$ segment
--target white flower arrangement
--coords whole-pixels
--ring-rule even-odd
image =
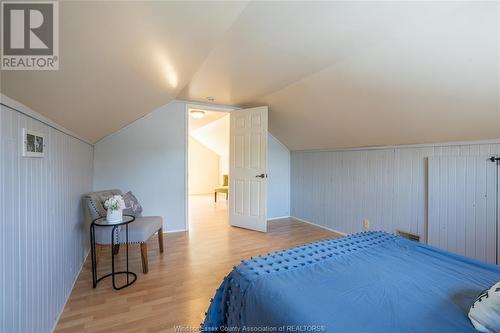
[[[123,199],[121,195],[114,195],[110,197],[104,202],[104,206],[105,206],[107,210],[116,211],[125,209],[125,204]]]

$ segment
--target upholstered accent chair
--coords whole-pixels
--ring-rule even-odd
[[[226,195],[226,201],[228,198],[228,188],[229,190],[228,181],[228,175],[223,175],[223,184],[221,187],[215,188],[215,192],[214,196],[215,198],[215,202],[217,202],[217,193],[225,193]]]
[[[136,216],[136,220],[129,225],[129,243],[138,243],[140,244],[143,273],[148,273],[147,241],[157,232],[160,253],[163,253],[163,220],[161,216]],[[85,216],[86,229],[90,231],[90,225],[93,220],[97,218],[106,216],[106,210],[102,203],[109,197],[113,195],[123,195],[122,191],[116,190],[108,190],[90,193],[83,196],[83,201]],[[112,228],[95,228],[95,236],[97,259],[102,246],[111,246],[111,237]],[[115,239],[116,245],[114,249],[111,249],[115,254],[119,252],[119,243],[125,243],[125,228],[122,227]]]

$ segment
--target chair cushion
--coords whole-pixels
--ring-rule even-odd
[[[228,188],[227,186],[223,186],[223,187],[216,188],[215,191],[215,192],[224,193],[228,193]]]
[[[161,228],[163,224],[163,220],[161,216],[147,216],[145,217],[136,217],[136,220],[129,225],[129,243],[141,243],[146,241]],[[126,229],[122,228],[122,233],[120,236],[120,242],[125,243],[125,230]]]
[[[141,243],[146,241],[160,229],[163,224],[163,220],[161,216],[148,216],[144,217],[136,217],[136,220],[128,225],[129,231],[129,237],[128,239],[129,243]],[[96,244],[111,244],[111,237],[112,227],[95,227],[95,238]],[[124,225],[119,227],[120,232],[118,241],[123,244],[126,243],[126,229]]]

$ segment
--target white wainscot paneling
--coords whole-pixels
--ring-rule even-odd
[[[1,139],[0,152],[0,251],[0,332],[50,332],[61,312],[88,251],[88,232],[83,223],[83,215],[80,198],[82,194],[92,189],[93,150],[92,146],[20,113],[2,105],[0,115],[0,135]],[[23,158],[21,150],[22,131],[23,127],[45,134],[45,158]]]
[[[487,158],[490,156],[437,156],[429,158],[428,179],[428,244],[483,261],[495,264],[497,260],[497,201],[498,167]]]
[[[460,145],[427,145],[423,146],[333,151],[292,151],[291,156],[291,215],[309,222],[346,233],[363,231],[363,219],[370,220],[370,230],[384,230],[390,232],[401,230],[419,234],[424,242],[427,236],[427,156],[472,156],[500,154],[500,143],[482,144],[471,143]]]

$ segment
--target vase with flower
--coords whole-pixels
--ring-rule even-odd
[[[121,195],[114,195],[110,197],[104,202],[104,205],[107,210],[107,221],[110,223],[115,223],[120,222],[122,221],[123,211],[124,207],[125,209],[125,204],[123,199]]]

